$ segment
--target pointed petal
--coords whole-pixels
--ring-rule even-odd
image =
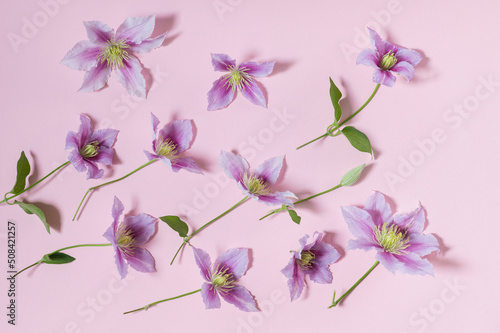
[[[353,240],[352,239],[348,241],[348,244],[346,250],[361,249],[365,251],[369,251],[373,249],[381,249],[381,247],[372,240],[367,240],[362,238],[358,238]]]
[[[405,49],[401,48],[395,55],[398,60],[398,62],[400,61],[407,62],[413,66],[416,66],[423,58],[421,54],[416,51],[409,49]]]
[[[72,69],[77,70],[83,71],[87,71],[96,65],[98,57],[101,51],[101,47],[98,45],[96,45],[87,40],[77,43],[65,56],[60,63],[67,66]]]
[[[115,248],[115,262],[120,275],[122,279],[126,277],[128,269],[127,265],[124,259],[123,255],[120,250],[116,247]]]
[[[172,163],[171,160],[163,156],[158,156],[158,159],[163,163],[169,168],[169,170],[173,171]]]
[[[99,146],[99,148],[106,147],[104,148],[109,148],[113,147],[119,131],[114,129],[100,129],[93,132],[93,133],[88,140],[90,142],[97,141]]]
[[[313,268],[306,271],[304,272],[309,276],[310,280],[316,283],[323,284],[327,284],[332,283],[333,277],[331,271],[330,271],[328,266],[324,266],[318,265]]]
[[[436,238],[432,235],[411,234],[409,238],[409,244],[411,245],[404,250],[408,252],[414,253],[420,256],[424,256],[430,254],[431,252],[438,251],[439,253],[439,243]]]
[[[141,17],[127,18],[118,28],[116,34],[116,41],[123,39],[130,43],[139,44],[146,39],[151,36],[154,29],[155,23],[155,15],[145,17]]]
[[[213,82],[213,86],[207,94],[208,104],[207,110],[210,111],[218,110],[227,106],[233,101],[235,95],[236,87],[234,86],[230,86],[228,81],[229,77],[223,76],[217,80]]]
[[[148,53],[152,51],[152,50],[161,46],[163,42],[166,37],[166,33],[164,33],[154,38],[148,39],[146,39],[139,44],[131,44],[129,50],[133,53]]]
[[[422,259],[419,255],[412,253],[404,255],[395,255],[395,258],[403,264],[399,268],[399,272],[415,275],[430,275],[434,277],[432,264],[426,259]]]
[[[113,221],[114,229],[116,232],[118,221],[124,210],[124,207],[122,202],[115,196],[112,208],[112,215],[114,222]]]
[[[281,270],[282,274],[288,279],[287,283],[289,288],[291,301],[293,301],[299,298],[305,286],[304,275],[303,271],[299,268],[295,260],[295,255],[289,262],[286,267]]]
[[[154,160],[152,159],[157,159],[161,158],[157,155],[149,152],[145,150],[144,151],[144,152],[146,155],[149,161]]]
[[[404,62],[399,62],[390,69],[391,72],[399,74],[403,76],[409,81],[413,80],[414,74],[414,67],[410,64],[406,62],[402,61]]]
[[[297,198],[292,192],[288,191],[284,191],[282,192],[276,191],[276,192],[266,195],[264,195],[258,196],[258,200],[263,202],[270,206],[279,205],[285,204],[284,205],[294,208],[293,203],[289,198],[293,198],[297,199]]]
[[[227,71],[231,70],[231,67],[234,68],[236,67],[236,63],[234,59],[230,58],[227,54],[217,54],[211,53],[212,63],[212,65],[215,71]]]
[[[227,302],[234,305],[239,309],[246,312],[254,312],[259,311],[256,303],[254,298],[246,288],[242,286],[238,285],[234,285],[227,293],[221,293],[221,297]]]
[[[98,168],[97,164],[94,162],[83,159],[84,164],[87,169],[87,179],[99,179],[103,176],[104,170]]]
[[[402,267],[402,263],[398,260],[396,258],[393,254],[387,252],[381,251],[377,253],[376,258],[388,271],[394,274],[396,273],[396,271]]]
[[[340,255],[336,249],[332,245],[322,242],[318,242],[311,250],[315,255],[315,264],[319,266],[327,266],[337,261],[340,257]]]
[[[244,275],[248,268],[249,260],[248,253],[248,249],[244,249],[234,248],[236,249],[231,249],[221,254],[215,261],[214,266],[220,271],[226,268],[232,273],[235,280],[239,279]]]
[[[254,80],[249,80],[251,81],[246,81],[243,85],[240,90],[243,96],[253,103],[253,104],[264,107],[267,107],[267,103],[264,96],[262,92]]]
[[[143,213],[138,215],[132,216],[126,216],[122,222],[125,226],[129,226],[133,232],[134,244],[140,245],[144,244],[149,241],[149,240],[155,232],[156,228],[156,218]]]
[[[284,155],[283,156],[279,156],[267,159],[260,165],[255,169],[255,174],[261,178],[271,186],[275,184],[278,178],[281,171],[283,165]]]
[[[89,40],[94,44],[105,44],[114,37],[114,30],[102,22],[98,21],[85,21],[84,24]]]
[[[229,152],[221,151],[221,153],[218,160],[219,164],[224,170],[227,176],[237,181],[237,182],[241,182],[244,174],[249,168],[248,162],[244,158],[239,155]]]
[[[204,250],[193,247],[193,252],[197,266],[200,268],[200,272],[202,276],[206,281],[210,282],[212,280],[210,279],[211,273],[211,261],[209,255]]]
[[[388,223],[392,221],[392,212],[390,207],[388,203],[386,203],[385,196],[381,193],[376,191],[369,197],[368,197],[364,205],[364,210],[368,212],[371,215],[373,223],[378,226],[383,224],[384,222]]]
[[[376,31],[368,27],[370,39],[372,45],[380,55],[381,56],[385,55],[386,51],[385,49],[384,42]]]
[[[221,306],[221,302],[218,294],[216,290],[211,284],[207,283],[203,283],[201,292],[203,301],[204,301],[206,308],[207,309],[211,309],[220,308]]]
[[[341,207],[342,212],[344,219],[347,224],[349,229],[354,236],[369,242],[373,240],[373,230],[375,226],[373,222],[372,217],[368,212],[364,210],[354,206],[350,206],[346,207]]]
[[[78,172],[82,172],[86,171],[86,167],[83,159],[77,150],[72,150],[68,156],[68,159]]]
[[[79,150],[80,148],[79,138],[78,138],[77,134],[72,131],[69,131],[67,135],[65,143],[66,143],[65,148],[66,149],[75,149]]]
[[[84,77],[84,81],[82,85],[78,91],[81,92],[92,92],[100,89],[104,87],[108,80],[110,76],[111,72],[111,67],[107,67],[106,63],[97,62],[96,66],[92,68],[86,72]]]
[[[112,165],[114,153],[114,149],[112,148],[101,147],[98,151],[98,155],[95,156],[87,159],[88,160],[96,163],[100,163],[104,165]]]
[[[158,133],[158,141],[161,140],[161,142],[165,140],[169,139],[175,143],[176,147],[178,153],[182,153],[190,147],[191,142],[193,139],[193,131],[192,120],[174,120],[168,124],[163,127]]]
[[[390,87],[394,86],[396,79],[397,78],[388,71],[384,71],[379,69],[375,69],[373,76],[373,82],[382,84],[383,85]]]
[[[420,203],[419,203],[418,207],[413,211],[407,214],[398,214],[394,215],[394,223],[401,227],[401,228],[406,230],[412,233],[417,233],[421,234],[423,232],[425,221],[425,212]]]
[[[379,68],[379,60],[377,56],[377,52],[373,50],[369,49],[365,49],[360,52],[356,61],[356,64],[360,64],[375,68]]]
[[[144,77],[141,73],[142,67],[139,61],[134,57],[132,57],[123,61],[124,67],[120,67],[116,69],[117,74],[117,78],[120,83],[124,86],[126,90],[130,95],[139,97],[146,98],[146,86]]]
[[[179,170],[184,169],[190,172],[198,174],[203,174],[202,170],[200,168],[197,164],[195,160],[190,157],[184,157],[182,158],[177,158],[171,161],[172,165],[172,169],[174,172],[178,172]]]
[[[103,235],[108,241],[112,243],[116,251],[116,245],[117,245],[115,237],[115,233],[114,224],[113,222],[112,224],[106,231]]]
[[[127,261],[130,266],[134,269],[141,272],[148,273],[156,271],[155,266],[155,261],[153,257],[150,252],[143,248],[135,247],[132,255],[127,256]]]
[[[153,133],[152,140],[155,141],[157,137],[156,136],[157,129],[160,122],[158,118],[152,113],[150,113],[151,117],[151,125],[152,123]],[[153,150],[155,148],[154,146]]]
[[[274,69],[275,61],[271,61],[273,62],[265,62],[260,64],[255,62],[247,62],[243,63],[238,66],[238,70],[243,71],[248,74],[254,77],[263,77],[267,76],[272,73],[273,69]]]
[[[89,139],[90,138],[93,132],[93,128],[89,117],[83,114],[80,114],[80,124],[79,129],[77,134],[79,137],[79,147],[80,149],[90,142]]]

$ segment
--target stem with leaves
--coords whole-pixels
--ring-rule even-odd
[[[143,310],[148,310],[148,308],[152,306],[160,303],[165,302],[183,297],[191,295],[197,293],[201,291],[201,289],[200,289],[187,293],[174,297],[166,299],[165,299],[151,303],[143,307],[135,309],[130,311],[124,312],[124,314],[127,314]]]

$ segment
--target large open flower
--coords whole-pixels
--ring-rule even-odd
[[[153,256],[146,250],[139,246],[147,243],[154,233],[157,219],[147,214],[141,214],[133,216],[126,216],[120,224],[118,221],[125,208],[119,199],[115,196],[112,211],[113,220],[112,224],[103,235],[107,239],[111,242],[115,250],[115,259],[118,270],[122,279],[127,275],[127,263],[136,270],[142,272],[155,272],[155,262]]]
[[[208,92],[208,110],[211,111],[223,108],[230,104],[233,100],[237,89],[239,89],[243,96],[253,103],[259,106],[266,107],[267,103],[263,93],[256,83],[253,77],[265,77],[272,73],[275,62],[266,62],[259,64],[255,62],[245,62],[236,67],[236,61],[225,54],[211,54],[213,67],[215,71],[228,72],[213,83],[212,89]]]
[[[201,286],[202,297],[207,309],[220,308],[221,304],[219,296],[229,303],[234,305],[239,309],[247,312],[258,311],[256,303],[253,297],[245,287],[235,284],[247,271],[249,262],[248,253],[248,249],[231,249],[221,254],[216,260],[213,267],[209,256],[205,251],[193,247],[194,254],[196,263],[200,269],[200,273],[206,282]]]
[[[195,173],[202,174],[202,172],[195,160],[189,157],[180,157],[180,154],[189,148],[193,138],[193,129],[191,120],[175,120],[168,124],[158,131],[159,120],[155,115],[151,113],[151,119],[153,130],[153,140],[152,145],[153,153],[145,151],[146,154],[149,160],[155,159],[159,159],[171,169],[175,172],[177,172],[182,169]]]
[[[61,62],[72,69],[86,71],[83,84],[79,90],[81,92],[89,92],[101,89],[107,82],[113,69],[117,72],[118,81],[124,86],[129,94],[144,98],[146,97],[145,80],[141,73],[143,67],[133,53],[147,53],[160,46],[166,37],[166,32],[155,38],[149,38],[154,30],[155,15],[145,17],[127,18],[118,28],[116,32],[105,24],[99,21],[88,21],[84,23],[89,40],[78,42],[66,55]]]
[[[439,251],[439,245],[437,239],[432,235],[423,235],[425,219],[425,213],[420,204],[414,211],[408,214],[401,214],[393,215],[391,210],[383,194],[376,192],[366,200],[363,210],[354,206],[342,207],[343,216],[351,232],[357,239],[349,241],[347,249],[362,249],[366,251],[373,249],[377,251],[376,259],[393,274],[398,270],[403,273],[422,275],[434,275],[431,263],[422,257],[434,251]]]
[[[373,76],[373,81],[390,87],[395,84],[396,78],[392,73],[403,75],[409,82],[414,76],[414,67],[422,60],[422,56],[416,51],[400,47],[386,41],[382,40],[380,36],[373,30],[368,27],[371,43],[374,49],[365,49],[359,53],[356,64],[361,64],[375,68]]]
[[[269,205],[280,205],[284,204],[293,208],[293,203],[289,198],[297,198],[291,191],[277,192],[271,192],[270,187],[275,184],[281,171],[283,164],[284,156],[280,156],[267,159],[252,172],[250,171],[248,162],[242,156],[229,152],[221,151],[219,158],[219,164],[225,171],[228,177],[233,178],[241,189],[249,196],[256,200],[264,202]]]
[[[340,255],[332,245],[322,242],[323,234],[315,231],[312,243],[307,244],[308,234],[299,240],[300,248],[298,251],[292,251],[293,255],[287,266],[280,271],[288,278],[288,284],[290,295],[292,301],[296,300],[301,294],[305,286],[305,276],[308,275],[311,281],[322,284],[327,284],[332,282],[332,274],[329,269],[329,265],[337,261]]]
[[[111,165],[113,160],[114,152],[113,146],[119,131],[112,129],[101,129],[94,132],[89,118],[85,115],[81,114],[80,119],[81,124],[77,133],[69,131],[66,138],[66,145],[65,149],[73,149],[68,156],[69,160],[78,172],[82,172],[87,170],[87,179],[98,179],[103,176],[104,170],[98,168],[97,163],[101,163],[105,165]]]

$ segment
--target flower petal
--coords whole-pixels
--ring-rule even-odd
[[[316,283],[323,284],[327,284],[332,283],[333,279],[332,273],[331,272],[328,266],[327,266],[318,265],[313,268],[305,271],[306,274],[309,275],[310,280]]]
[[[236,86],[230,86],[228,81],[229,77],[223,76],[217,80],[213,82],[213,86],[207,94],[208,104],[207,110],[210,111],[218,110],[227,106],[233,101],[235,94]]]
[[[381,225],[385,222],[390,223],[392,220],[392,212],[390,207],[388,203],[386,203],[385,196],[381,193],[376,191],[370,196],[369,196],[364,205],[364,210],[368,212],[371,215],[373,223],[377,226]]]
[[[164,33],[154,38],[146,39],[139,44],[131,44],[129,50],[134,53],[148,53],[152,51],[152,50],[161,46],[163,42],[166,37],[166,33]]]
[[[403,264],[399,268],[399,272],[415,275],[430,275],[434,277],[432,264],[426,259],[422,259],[419,255],[412,253],[404,255],[393,255],[397,260]]]
[[[370,38],[372,46],[374,47],[379,54],[381,56],[385,55],[386,51],[386,48],[384,42],[376,31],[368,27],[369,33]]]
[[[259,311],[256,303],[254,298],[246,288],[242,286],[238,285],[234,285],[227,293],[221,293],[221,297],[227,302],[234,305],[239,309],[246,312],[254,312]]]
[[[100,149],[103,147],[107,148],[111,148],[114,144],[119,131],[114,129],[100,129],[98,130],[97,130],[92,134],[88,140],[90,142],[97,141]]]
[[[239,71],[243,71],[251,76],[256,77],[264,77],[270,75],[274,69],[275,61],[271,61],[273,62],[265,62],[260,64],[255,62],[246,62],[239,65],[238,68]]]
[[[383,85],[390,87],[394,86],[396,79],[397,78],[388,71],[381,70],[379,69],[375,69],[373,76],[373,82],[382,84]]]
[[[114,35],[114,30],[102,22],[98,21],[84,21],[84,25],[87,32],[88,39],[94,44],[105,44],[109,41],[113,39]]]
[[[297,199],[297,198],[292,192],[288,191],[284,191],[282,192],[276,191],[276,192],[266,195],[262,195],[258,196],[258,200],[263,202],[270,206],[279,205],[285,205],[293,208],[293,203],[289,198],[289,197]]]
[[[99,179],[103,176],[104,170],[98,168],[97,164],[94,162],[83,159],[83,161],[87,170],[87,179]]]
[[[78,92],[92,92],[100,89],[104,87],[108,80],[110,76],[111,72],[111,67],[108,67],[106,63],[97,62],[96,66],[92,68],[86,72],[84,77],[84,81]]]
[[[134,269],[138,271],[148,273],[156,271],[155,266],[155,261],[153,257],[150,252],[143,248],[135,247],[131,255],[126,256],[127,261],[130,266]]]
[[[161,158],[161,157],[155,154],[149,152],[145,150],[144,151],[144,152],[146,155],[149,161],[154,160],[152,159],[157,159]]]
[[[79,153],[78,150],[72,150],[68,156],[68,159],[78,172],[82,172],[86,171],[86,167],[83,159]]]
[[[127,18],[118,28],[116,34],[116,41],[123,39],[130,43],[139,44],[146,39],[151,36],[154,29],[155,23],[155,15],[151,15],[146,17],[141,17]]]
[[[201,170],[194,159],[190,157],[185,157],[181,158],[177,158],[171,161],[172,165],[172,169],[174,172],[178,172],[179,170],[184,169],[190,172],[198,174],[203,174],[202,170]]]
[[[402,61],[403,62],[399,62],[390,69],[391,72],[396,73],[402,75],[409,81],[413,80],[414,74],[414,67],[410,64],[406,62]]]
[[[340,255],[336,249],[332,245],[322,242],[320,242],[310,249],[315,255],[315,264],[318,266],[327,266],[337,261],[340,257]]]
[[[236,67],[236,61],[226,54],[217,54],[211,53],[212,63],[212,65],[215,71],[227,71],[231,70],[231,67],[234,68]]]
[[[230,152],[221,151],[221,153],[218,160],[219,164],[224,170],[227,176],[237,181],[237,182],[241,182],[244,174],[249,168],[248,162],[241,156]]]
[[[284,156],[279,156],[271,158],[266,160],[260,165],[256,168],[254,174],[258,176],[267,183],[271,186],[275,184],[278,178],[282,168],[283,164]]]
[[[174,120],[168,124],[163,127],[158,133],[158,140],[157,144],[169,139],[176,145],[177,153],[181,153],[188,149],[193,139],[193,131],[192,120]]]
[[[79,136],[79,149],[83,148],[90,142],[89,137],[92,137],[91,136],[93,132],[93,128],[89,117],[83,114],[80,114],[80,125],[78,131],[77,136]]]
[[[254,80],[249,80],[244,83],[240,90],[243,96],[253,103],[253,104],[264,107],[267,107],[267,103],[263,94],[261,90],[258,86]]]
[[[356,64],[360,64],[375,68],[379,68],[379,60],[377,56],[377,52],[373,50],[369,49],[365,49],[360,52],[356,61]]]
[[[153,142],[155,142],[157,137],[156,136],[157,129],[160,122],[158,118],[152,113],[150,113],[151,117],[151,122],[153,130],[153,134],[152,138]],[[155,149],[155,147],[152,148]]]
[[[381,249],[381,246],[377,243],[376,243],[372,240],[367,240],[362,238],[358,238],[353,240],[352,239],[348,241],[348,244],[346,250],[361,249],[365,251],[369,251],[373,249]]]
[[[341,207],[342,212],[344,219],[347,224],[349,229],[354,236],[367,241],[373,240],[373,230],[375,226],[373,222],[372,217],[368,212],[364,210],[354,206],[350,206],[346,207]]]
[[[423,58],[421,54],[414,50],[401,48],[396,54],[395,52],[395,56],[398,60],[398,62],[400,61],[407,62],[413,66],[416,66]]]
[[[134,240],[134,244],[141,245],[147,243],[152,236],[155,232],[157,219],[149,215],[143,213],[138,215],[125,217],[122,223],[126,226],[130,227],[133,233],[132,236]]]
[[[248,268],[249,260],[248,253],[248,249],[244,249],[234,248],[236,249],[231,249],[221,254],[216,260],[213,267],[217,267],[218,271],[224,270],[227,267],[232,274],[235,280],[239,279],[244,275]]]
[[[122,279],[126,277],[128,269],[127,265],[120,250],[115,246],[115,262],[120,275]]]
[[[112,215],[114,222],[112,223],[116,226],[114,226],[114,230],[116,231],[118,221],[120,217],[124,210],[124,207],[121,201],[115,196],[114,198],[114,202],[112,208]]]
[[[123,63],[124,67],[120,67],[116,69],[117,74],[117,78],[120,83],[124,86],[126,90],[130,95],[135,96],[142,98],[146,98],[146,86],[144,77],[141,73],[142,67],[139,61],[134,57],[124,60]]]
[[[202,276],[206,281],[210,282],[211,280],[211,263],[210,256],[204,250],[193,247],[193,252],[197,266],[200,268],[200,272]]]
[[[415,234],[410,234],[409,239],[409,246],[404,250],[408,252],[414,253],[420,256],[424,256],[430,254],[431,252],[438,251],[439,253],[439,243],[436,238],[432,235],[425,235],[419,234],[413,233]]]
[[[288,279],[287,283],[289,288],[291,301],[293,301],[300,297],[302,293],[305,286],[304,275],[303,271],[299,268],[294,255],[289,262],[286,267],[281,270],[282,274]]]
[[[381,251],[377,253],[376,258],[388,271],[394,274],[395,274],[397,270],[401,268],[403,264],[398,260],[396,258],[392,253],[384,252],[385,251]]]
[[[77,70],[83,71],[87,71],[96,65],[98,57],[101,51],[101,47],[98,45],[96,45],[87,40],[77,43],[65,56],[60,63],[67,66],[72,69]]]
[[[69,131],[67,135],[65,143],[66,143],[65,148],[66,149],[75,149],[79,150],[80,148],[79,139],[77,134],[72,131]]]
[[[162,162],[172,171],[173,171],[172,163],[171,160],[163,156],[158,156],[157,158]]]
[[[203,283],[201,290],[202,298],[205,304],[206,308],[207,309],[211,309],[220,308],[221,306],[221,302],[218,294],[216,290],[211,284],[207,283]]]
[[[112,148],[101,147],[102,148],[99,148],[97,156],[92,157],[86,159],[93,162],[100,163],[106,165],[111,165],[113,161],[114,151],[114,149]]]
[[[425,212],[422,207],[420,203],[419,203],[418,207],[410,213],[406,214],[398,214],[394,215],[394,223],[401,227],[403,229],[408,231],[412,233],[422,233],[424,228],[425,220]]]

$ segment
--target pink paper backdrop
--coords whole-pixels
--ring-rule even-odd
[[[118,128],[116,165],[106,169],[103,180],[115,179],[147,161],[142,149],[150,149],[150,112],[154,112],[164,124],[174,119],[194,119],[197,131],[190,153],[204,167],[204,177],[183,171],[175,174],[158,162],[126,180],[93,193],[78,222],[70,219],[85,189],[102,181],[88,181],[71,166],[22,198],[43,205],[53,228],[50,236],[36,218],[4,204],[0,208],[1,272],[7,277],[7,220],[17,223],[17,269],[37,261],[43,254],[71,244],[106,242],[102,235],[111,223],[111,207],[114,194],[124,202],[126,214],[147,213],[154,216],[179,215],[195,229],[243,198],[239,189],[223,176],[216,160],[221,149],[242,153],[254,167],[271,156],[286,154],[286,169],[277,188],[290,190],[303,197],[335,186],[346,171],[365,162],[370,167],[357,185],[338,190],[297,208],[304,221],[298,227],[284,214],[258,222],[270,207],[251,200],[192,239],[195,246],[205,249],[213,258],[232,247],[251,248],[251,267],[241,281],[257,299],[262,312],[247,314],[224,302],[220,310],[206,310],[199,294],[156,306],[145,312],[124,316],[122,312],[200,288],[203,281],[189,248],[172,267],[168,264],[181,239],[161,222],[148,248],[156,259],[157,273],[144,274],[131,270],[127,278],[119,281],[111,248],[83,248],[66,251],[78,259],[70,265],[42,266],[22,274],[17,280],[16,327],[7,324],[8,284],[5,278],[0,282],[2,331],[57,333],[70,332],[393,332],[498,332],[499,219],[495,211],[498,202],[498,106],[500,102],[500,37],[499,4],[495,1],[432,1],[428,0],[312,1],[217,0],[201,1],[144,0],[140,1],[23,0],[4,3],[0,23],[2,50],[2,92],[0,190],[9,191],[15,180],[15,163],[23,149],[34,167],[31,183],[48,173],[68,158],[63,144],[68,130],[78,130],[80,112],[90,116],[96,128]],[[436,277],[392,274],[380,265],[338,308],[328,309],[334,288],[342,293],[373,264],[375,252],[344,251],[350,236],[339,207],[345,205],[362,205],[374,189],[389,196],[394,211],[409,212],[421,201],[428,218],[426,232],[435,234],[442,243],[441,254],[430,256]],[[130,97],[112,74],[108,87],[96,93],[77,93],[84,75],[58,63],[75,43],[86,38],[83,21],[100,20],[115,28],[127,17],[153,15],[157,17],[154,36],[168,30],[166,45],[140,57],[151,85],[146,101]],[[370,137],[377,159],[354,150],[344,138],[327,139],[296,152],[295,147],[323,133],[334,116],[328,93],[328,76],[333,78],[344,94],[343,110],[349,114],[364,102],[374,87],[371,68],[354,65],[358,51],[368,46],[365,26],[370,25],[391,42],[420,51],[425,57],[410,84],[400,77],[393,88],[382,87],[370,105],[351,123]],[[228,108],[208,113],[206,94],[219,73],[212,71],[210,52],[227,53],[239,61],[277,61],[274,74],[261,80],[269,100],[269,109],[256,107],[240,95]],[[279,271],[289,262],[289,250],[298,249],[298,238],[316,231],[327,232],[326,239],[344,255],[332,267],[334,285],[309,284],[301,298],[291,304],[285,280]]]

